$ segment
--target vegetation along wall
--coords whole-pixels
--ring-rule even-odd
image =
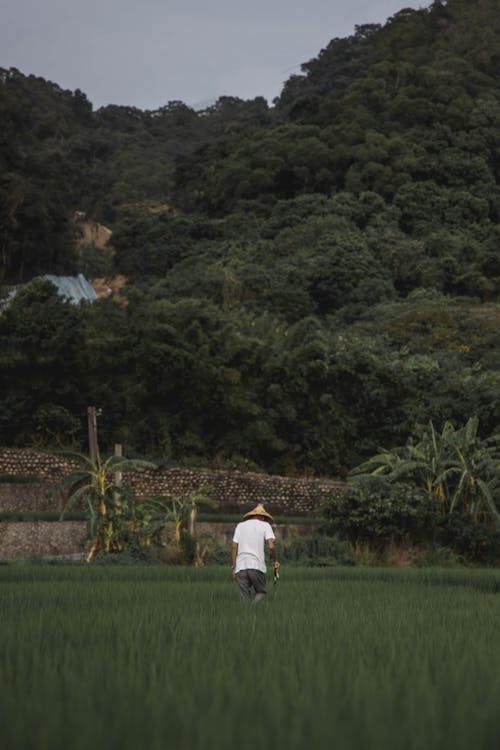
[[[283,477],[248,472],[169,468],[132,473],[124,479],[130,483],[136,497],[141,499],[166,494],[183,497],[202,487],[210,487],[210,496],[218,505],[215,513],[244,513],[258,502],[262,502],[276,516],[307,516],[313,514],[323,499],[332,492],[341,492],[344,483],[328,479]],[[40,513],[61,512],[65,502],[65,494],[55,488],[58,480],[74,468],[74,462],[68,458],[28,449],[0,448],[0,473],[4,480],[0,485],[0,513]],[[12,520],[0,522],[0,560],[33,556],[73,555],[83,551],[86,525],[83,521],[69,521],[54,523],[41,520],[18,522]],[[235,523],[201,523],[199,527],[200,532],[215,534],[222,543],[228,543]],[[277,534],[284,539],[291,532],[286,524],[278,524]],[[15,480],[32,480],[20,482]]]

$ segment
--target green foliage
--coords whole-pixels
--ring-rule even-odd
[[[65,513],[79,501],[83,501],[87,515],[88,531],[92,546],[87,557],[87,562],[96,554],[122,552],[126,549],[139,550],[143,547],[148,547],[157,536],[160,526],[157,520],[145,505],[136,506],[127,488],[121,487],[121,477],[123,472],[157,468],[155,464],[141,460],[120,458],[114,455],[103,461],[99,454],[94,461],[82,454],[67,453],[66,454],[81,465],[63,477],[55,486],[54,490],[66,488],[69,496],[60,518],[64,519]]]
[[[81,422],[76,418],[63,406],[50,404],[41,404],[36,410],[33,416],[39,444],[48,446],[56,444],[62,447],[64,443],[67,444],[73,440],[81,428]]]
[[[451,422],[446,422],[439,433],[431,422],[427,427],[419,429],[417,439],[410,438],[404,446],[379,452],[351,472],[352,482],[339,498],[332,498],[323,509],[326,530],[354,543],[362,542],[379,548],[390,541],[423,544],[427,549],[438,548],[447,549],[469,561],[494,564],[500,556],[500,539],[498,501],[499,472],[498,438],[479,439],[477,418],[472,418],[461,428],[456,429]]]
[[[391,541],[398,542],[409,540],[413,542],[422,542],[432,538],[438,510],[434,501],[425,490],[385,479],[381,477],[366,477],[350,484],[346,488],[339,496],[334,496],[324,505],[323,514],[325,530],[328,534],[337,535],[354,543],[365,542],[379,548]]]
[[[397,482],[405,482],[412,486],[420,487],[436,498],[442,513],[461,512],[470,515],[476,523],[492,521],[500,529],[500,513],[498,509],[500,478],[500,436],[494,436],[485,441],[481,440],[478,434],[479,421],[477,417],[469,419],[462,428],[456,429],[450,421],[445,422],[439,434],[431,421],[426,428],[420,428],[417,440],[410,438],[405,446],[380,453],[354,469],[350,476],[375,475],[384,475]]]
[[[2,373],[2,387],[0,393],[0,425],[4,443],[32,441],[40,441],[45,445],[50,441],[56,445],[59,439],[71,439],[78,426],[75,418],[83,407],[79,393],[78,370],[81,365],[79,340],[82,312],[58,296],[55,288],[50,282],[39,280],[25,287],[16,295],[8,308],[0,316],[0,365]]]
[[[167,522],[173,522],[175,528],[174,541],[179,547],[183,541],[187,544],[195,543],[196,538],[195,525],[199,506],[209,507],[214,509],[218,507],[217,503],[210,498],[211,487],[204,487],[190,493],[185,497],[175,497],[171,495],[162,496],[148,501],[142,506],[147,514],[149,525],[153,524],[159,529],[163,528]]]
[[[98,436],[105,452],[121,441],[130,452],[180,464],[343,476],[383,446],[401,445],[418,424],[464,424],[472,414],[479,418],[480,439],[498,433],[500,422],[498,331],[500,320],[500,191],[500,112],[498,8],[493,0],[448,0],[417,10],[403,9],[382,25],[356,26],[354,35],[332,41],[287,81],[273,108],[260,97],[250,101],[225,96],[201,113],[176,100],[151,112],[111,105],[94,112],[85,95],[12,69],[0,71],[0,220],[3,230],[0,278],[8,286],[0,292],[0,430],[3,444],[85,447],[85,406],[96,402],[103,410]],[[127,283],[119,297],[75,308],[39,281],[19,289],[15,299],[6,300],[11,286],[45,272],[76,272],[102,276],[124,275]],[[113,252],[103,255],[92,246],[75,253],[73,216],[77,210],[111,227]],[[453,477],[461,476],[458,455]]]
[[[443,549],[453,550],[453,552],[466,560],[485,565],[497,565],[500,559],[500,530],[494,530],[483,523],[477,524],[470,515],[455,512],[446,516],[441,516],[438,520],[435,539]]]
[[[169,495],[138,502],[127,485],[122,486],[122,476],[124,472],[137,471],[156,468],[155,464],[141,460],[112,456],[103,461],[98,455],[95,462],[80,454],[68,454],[82,465],[64,477],[56,484],[55,489],[68,488],[69,496],[59,520],[65,519],[68,510],[78,502],[84,500],[89,535],[92,545],[87,556],[87,563],[96,555],[123,554],[134,559],[151,559],[151,548],[164,545],[160,534],[168,523],[174,523],[174,537],[176,546],[185,552],[185,560],[200,565],[204,563],[196,533],[196,518],[199,506],[218,507],[209,495],[210,487],[201,488],[185,497],[176,497]]]

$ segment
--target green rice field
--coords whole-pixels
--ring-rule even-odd
[[[275,592],[270,582],[268,600],[256,606],[241,604],[227,569],[156,566],[69,566],[15,564],[0,566],[0,747],[4,750],[257,750],[268,747],[278,750],[327,750],[498,750],[500,746],[500,570],[408,570],[348,568],[284,568]]]

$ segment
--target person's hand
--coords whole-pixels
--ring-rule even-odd
[[[273,565],[273,569],[276,571],[278,571],[280,567],[280,563],[278,561],[274,561]]]
[[[233,566],[232,569],[232,578],[236,580],[236,566]]]

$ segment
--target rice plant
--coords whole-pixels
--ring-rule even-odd
[[[11,565],[0,568],[1,619],[0,624],[0,746],[5,750],[98,750],[106,748],[166,750],[228,750],[236,744],[243,750],[272,746],[292,750],[334,747],[343,750],[490,750],[500,743],[498,713],[500,658],[498,638],[500,615],[500,572],[492,571],[317,569],[283,568],[280,583],[259,606],[241,604],[227,569],[216,568]]]

